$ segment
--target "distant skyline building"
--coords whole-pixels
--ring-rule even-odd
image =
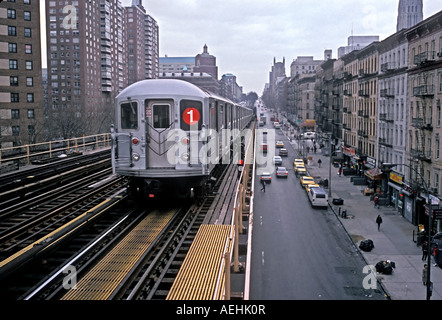
[[[398,9],[397,28],[397,32],[403,29],[407,29],[412,27],[417,24],[423,21],[423,0],[400,0],[399,3]]]
[[[323,60],[314,60],[314,56],[298,56],[297,59],[293,60],[290,67],[290,74],[291,78],[295,77],[296,75],[303,74],[315,74],[316,72],[316,68],[323,63]]]
[[[194,69],[194,72],[205,72],[210,74],[216,79],[218,79],[218,67],[216,61],[216,57],[212,55],[209,54],[207,45],[204,45],[202,53],[197,55],[195,58],[195,63],[196,65]]]
[[[347,46],[343,46],[338,48],[338,59],[353,51],[357,50],[361,50],[365,48],[367,46],[376,41],[379,41],[379,36],[355,36],[351,35],[353,36],[348,37],[348,41]]]

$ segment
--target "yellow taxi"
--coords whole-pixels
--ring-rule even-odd
[[[303,160],[301,159],[295,159],[294,162],[294,166],[299,165],[300,165],[304,166],[305,164]]]
[[[305,186],[306,192],[309,192],[311,188],[320,188],[320,187],[319,185],[315,183],[316,184],[307,184],[309,185]]]
[[[311,184],[315,184],[315,182],[313,178],[314,177],[308,176],[302,176],[300,179],[300,183],[303,188],[304,188],[308,185]]]
[[[307,175],[307,171],[304,165],[298,165],[300,164],[296,165],[295,164],[294,170],[296,175],[299,176],[305,176]]]
[[[277,141],[276,144],[276,148],[284,148],[284,144],[283,141]]]

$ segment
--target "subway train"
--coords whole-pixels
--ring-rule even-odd
[[[254,117],[253,110],[237,104],[185,81],[172,79],[153,79],[140,81],[129,86],[116,97],[115,110],[115,122],[111,129],[112,143],[112,165],[114,174],[128,177],[130,194],[138,199],[189,198],[203,195],[214,179],[212,175],[217,164],[241,160],[243,143],[250,130],[250,125]]]

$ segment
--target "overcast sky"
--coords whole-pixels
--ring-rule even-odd
[[[396,32],[397,12],[399,0],[238,0],[143,0],[143,4],[147,11],[159,24],[160,32],[160,57],[195,56],[203,51],[203,45],[207,44],[210,54],[216,56],[219,69],[219,77],[226,73],[231,73],[237,75],[237,81],[245,93],[253,91],[261,95],[265,85],[269,80],[269,75],[274,57],[279,62],[286,58],[286,74],[290,76],[290,64],[298,56],[312,56],[316,59],[323,59],[324,49],[333,49],[333,58],[337,58],[337,48],[347,44],[347,39],[351,34],[358,35],[380,35],[380,41]],[[424,20],[442,9],[442,2],[438,0],[424,0]],[[122,0],[123,5],[131,5],[132,0]]]

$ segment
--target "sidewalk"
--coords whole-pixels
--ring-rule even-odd
[[[413,231],[417,228],[409,222],[398,212],[394,208],[381,206],[379,209],[375,208],[369,196],[364,196],[361,190],[366,186],[354,186],[349,176],[337,176],[337,168],[332,166],[331,173],[331,191],[332,196],[329,202],[336,215],[341,222],[358,249],[362,254],[368,265],[376,265],[379,261],[388,260],[395,262],[396,267],[391,275],[378,274],[377,278],[392,300],[426,300],[426,287],[422,282],[422,270],[425,262],[421,260],[422,251],[413,240]],[[313,164],[306,167],[311,176],[317,181],[321,179],[329,179],[329,157],[322,156],[319,149],[316,154],[312,153],[307,154],[313,157]],[[433,284],[433,292],[431,300],[442,300],[442,269],[431,264],[431,280]],[[366,239],[371,239],[374,243],[375,248],[370,252],[365,252],[359,249],[359,242]],[[333,198],[344,198],[344,205],[336,206],[331,203]],[[379,232],[375,221],[378,214],[384,219]],[[339,216],[339,206],[343,210],[347,210],[347,219]],[[291,141],[292,146],[297,150],[297,141]],[[320,169],[317,163],[318,159],[323,161]]]

